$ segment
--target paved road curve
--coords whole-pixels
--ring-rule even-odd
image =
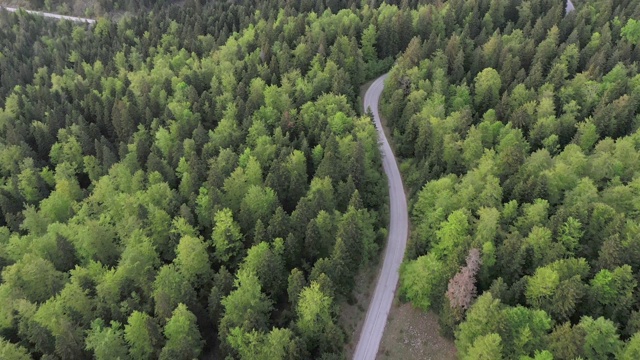
[[[21,9],[28,13],[36,15],[39,15],[44,17],[57,19],[62,20],[67,20],[75,22],[79,22],[92,24],[96,22],[96,20],[92,19],[68,16],[42,12],[23,9]],[[21,10],[17,8],[0,6],[0,8],[3,8],[10,12],[15,12]]]
[[[389,234],[382,269],[379,275],[374,294],[370,303],[353,359],[358,360],[372,360],[376,357],[394,297],[399,277],[398,271],[404,256],[408,232],[408,220],[406,196],[397,163],[392,150],[387,140],[381,124],[378,108],[379,99],[384,86],[385,74],[374,81],[366,92],[364,100],[364,109],[370,108],[373,114],[381,144],[380,146],[383,158],[383,167],[388,179],[390,202],[390,217]]]
[[[353,360],[374,360],[376,357],[396,290],[399,277],[398,271],[404,256],[408,232],[408,223],[407,204],[402,181],[396,161],[381,124],[378,108],[379,99],[384,86],[385,74],[374,81],[366,92],[364,102],[364,110],[371,108],[380,139],[383,158],[383,167],[388,179],[390,198],[390,218],[389,235],[382,269],[378,279],[373,297],[371,301],[354,355]],[[566,0],[566,14],[575,10],[571,0]]]

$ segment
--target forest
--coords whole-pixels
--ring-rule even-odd
[[[0,13],[0,176],[0,272],[0,352],[2,359],[194,359],[204,354],[241,359],[272,359],[341,358],[346,334],[337,324],[338,301],[349,299],[357,270],[377,256],[384,238],[386,186],[377,145],[377,134],[371,120],[357,111],[357,87],[382,69],[373,45],[378,38],[372,23],[385,14],[376,9],[313,12],[273,8],[267,13],[241,4],[224,13],[215,6],[195,2],[113,22],[101,18],[94,27],[47,20],[24,13]],[[365,55],[353,34],[365,33]]]
[[[563,3],[548,1],[449,1],[448,6],[429,5],[418,10],[428,21],[418,22],[427,28],[410,43],[391,70],[383,95],[382,111],[392,129],[406,182],[412,191],[412,231],[401,276],[400,297],[418,308],[438,312],[442,331],[454,339],[460,359],[640,359],[640,305],[637,279],[640,268],[639,192],[640,148],[640,76],[637,69],[640,58],[640,4],[636,1],[581,1],[576,11],[565,15]]]
[[[640,267],[640,147],[639,118],[640,2],[636,0],[592,0],[576,2],[577,10],[567,15],[562,2],[543,0],[417,0],[375,4],[336,0],[206,2],[191,0],[179,5],[122,0],[110,5],[139,11],[116,22],[101,17],[94,26],[52,21],[28,14],[0,12],[0,352],[2,359],[190,359],[208,356],[233,359],[342,359],[349,334],[337,323],[341,303],[352,301],[356,273],[376,260],[385,241],[388,218],[387,191],[374,124],[360,107],[359,86],[389,70],[381,107],[391,132],[411,200],[412,229],[399,287],[399,297],[422,310],[437,312],[443,333],[454,340],[461,359],[640,359],[640,293],[636,284]],[[52,5],[35,1],[34,9]]]

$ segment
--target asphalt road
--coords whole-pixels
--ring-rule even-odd
[[[387,321],[399,279],[399,269],[404,257],[408,232],[408,222],[407,203],[402,181],[396,160],[382,127],[378,107],[380,96],[384,86],[385,74],[374,81],[366,92],[364,100],[364,109],[370,108],[373,114],[379,137],[383,161],[383,167],[388,179],[390,204],[390,216],[389,233],[382,266],[376,286],[354,354],[353,360],[375,360]]]
[[[62,20],[67,20],[75,22],[87,23],[92,24],[97,21],[93,19],[84,18],[69,16],[55,14],[37,11],[28,10],[21,8],[21,9],[30,14],[39,15],[44,17],[57,19]],[[0,6],[0,8],[3,8],[10,12],[15,12],[19,10],[18,8]]]
[[[567,0],[566,3],[566,9],[565,14],[567,14],[575,10],[575,8],[571,0]]]

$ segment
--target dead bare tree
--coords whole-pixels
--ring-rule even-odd
[[[453,310],[458,320],[461,320],[462,316],[471,304],[476,295],[477,290],[475,285],[477,272],[479,272],[482,261],[480,255],[480,251],[475,248],[470,250],[466,260],[466,265],[449,281],[448,288],[446,295]]]

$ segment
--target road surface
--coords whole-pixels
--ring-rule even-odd
[[[92,24],[97,21],[93,19],[84,18],[69,16],[55,14],[37,11],[28,10],[21,8],[17,8],[0,6],[0,8],[5,9],[10,12],[15,12],[19,10],[23,10],[28,13],[45,17],[50,18],[61,20],[67,20],[75,22],[87,23]]]
[[[389,233],[382,267],[376,286],[354,354],[353,360],[372,360],[376,357],[394,297],[399,277],[399,269],[404,257],[408,232],[408,222],[407,203],[402,181],[396,160],[384,133],[379,114],[378,107],[379,99],[384,86],[385,74],[374,81],[366,92],[364,100],[364,109],[371,109],[380,139],[384,170],[388,179],[390,206],[390,218]]]
[[[575,8],[571,0],[567,0],[566,3],[566,9],[565,14],[567,14],[575,10]]]

